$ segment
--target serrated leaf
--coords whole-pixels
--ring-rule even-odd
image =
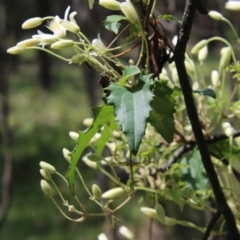
[[[117,84],[121,86],[124,86],[129,78],[129,77],[134,76],[140,73],[142,71],[136,66],[128,66],[124,68],[123,75],[122,77]]]
[[[165,222],[165,212],[163,207],[161,206],[163,205],[157,204],[156,204],[155,208],[158,218],[162,224],[163,223]]]
[[[125,67],[123,72],[123,76],[133,76],[140,73],[141,71],[137,66],[133,65],[134,66],[129,66]]]
[[[156,81],[155,84],[154,91],[154,95],[155,95],[151,104],[152,110],[149,117],[148,122],[153,126],[154,126],[158,133],[170,144],[173,140],[173,136],[175,131],[174,124],[174,119],[173,115],[175,112],[175,101],[173,97],[171,96],[173,92],[173,90],[167,86],[167,82],[165,81],[160,81],[162,82]]]
[[[140,143],[141,143],[143,134],[145,133],[146,124],[146,120],[149,116],[151,109],[150,104],[153,95],[150,89],[151,86],[150,79],[152,75],[146,75],[140,77],[138,84],[132,89],[128,89],[113,83],[107,89],[111,91],[111,93],[108,98],[108,103],[114,105],[115,109],[116,120],[121,127],[126,136],[129,147],[132,154],[136,155],[138,151]]]
[[[208,96],[213,98],[216,99],[216,94],[214,90],[209,88],[205,88],[207,89],[199,89],[192,91],[201,95],[203,95]]]
[[[74,193],[74,183],[75,169],[78,162],[84,150],[89,143],[92,138],[99,130],[101,126],[102,126],[113,119],[114,119],[114,110],[113,106],[104,105],[104,106],[92,109],[94,116],[94,120],[92,126],[85,131],[80,132],[79,135],[78,142],[73,151],[70,155],[71,157],[71,163],[68,170],[67,177],[70,190],[73,195]]]
[[[101,137],[95,142],[94,146],[96,150],[96,154],[101,155],[103,151],[106,146],[106,142],[108,141],[112,134],[112,131],[116,129],[117,129],[117,125],[114,118],[113,117],[110,121],[109,125],[105,125],[103,131],[101,133]]]
[[[115,32],[113,33],[118,34],[119,29],[121,25],[119,22],[121,20],[125,18],[125,16],[119,15],[110,15],[112,16],[108,16],[104,22],[104,24],[103,22],[105,28],[110,31]]]
[[[189,164],[189,168],[184,167],[180,169],[183,175],[183,179],[186,183],[189,188],[193,190],[203,190],[207,188],[208,181],[205,174],[204,169],[199,151],[195,149],[192,154],[188,159],[184,158],[181,161],[181,163],[187,163]]]

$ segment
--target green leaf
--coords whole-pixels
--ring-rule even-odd
[[[113,117],[110,121],[109,127],[108,125],[105,125],[103,131],[101,133],[101,137],[95,142],[94,146],[96,150],[96,154],[101,155],[103,151],[106,146],[106,142],[108,141],[112,134],[112,131],[116,129],[117,127],[117,125],[114,118]]]
[[[207,89],[199,89],[192,91],[201,95],[203,95],[208,96],[213,98],[216,99],[216,94],[214,90],[209,88],[205,88]]]
[[[161,134],[164,139],[169,143],[173,141],[173,136],[175,131],[174,124],[174,119],[173,115],[175,112],[175,101],[173,97],[171,96],[173,92],[173,90],[167,86],[167,81],[156,81],[155,84],[154,91],[154,95],[155,95],[151,104],[152,109],[153,109],[150,114],[150,116],[148,120],[151,125],[154,126],[158,133]]]
[[[157,204],[156,204],[155,208],[158,218],[162,224],[163,223],[165,222],[165,212],[163,207],[161,206],[163,205]]]
[[[186,183],[189,188],[193,190],[205,190],[207,187],[208,181],[205,174],[204,169],[199,151],[195,149],[189,159],[183,158],[181,162],[182,163],[184,164],[187,163],[189,164],[189,168],[184,167],[180,169],[183,175],[183,179]]]
[[[110,15],[112,16],[108,16],[104,22],[104,27],[108,30],[114,32],[116,34],[118,34],[119,29],[121,25],[119,22],[120,20],[125,19],[125,16],[119,15]]]
[[[123,76],[133,76],[140,73],[142,71],[136,66],[134,65],[132,66],[133,65],[125,67],[123,72]]]
[[[68,182],[71,193],[74,194],[74,183],[75,169],[80,157],[94,135],[98,132],[101,127],[102,126],[113,119],[114,119],[114,110],[113,106],[104,105],[104,106],[97,108],[93,108],[94,120],[93,125],[85,131],[80,132],[79,135],[78,142],[73,151],[70,155],[71,157],[71,162],[67,175]]]
[[[150,79],[152,75],[144,75],[140,77],[138,84],[134,88],[128,89],[113,83],[107,89],[111,91],[111,93],[108,98],[108,103],[114,105],[115,109],[116,120],[121,127],[126,136],[129,147],[132,154],[136,155],[138,151],[140,144],[142,140],[142,137],[145,132],[146,124],[146,120],[149,116],[151,109],[150,104],[153,95],[150,89],[151,87]]]
[[[176,18],[172,15],[168,14],[164,14],[162,15],[157,15],[157,17],[159,17],[163,19],[164,20],[169,21],[173,21],[179,23],[177,24],[181,24],[181,21]]]
[[[127,81],[130,78],[128,77],[134,76],[140,73],[142,71],[136,66],[128,66],[124,68],[123,75],[122,77],[117,84],[121,86],[124,86]]]

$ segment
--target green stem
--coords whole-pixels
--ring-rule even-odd
[[[67,185],[68,187],[68,183],[64,176],[58,172],[54,173],[62,178],[62,179]]]
[[[220,41],[224,43],[229,46],[231,50],[234,63],[236,63],[237,62],[234,51],[231,45],[228,41],[223,38],[219,37],[211,37],[213,38],[209,38],[207,41],[209,42],[214,41]]]
[[[85,182],[79,170],[78,169],[77,167],[76,169],[75,169],[79,177],[81,182],[89,196],[92,197],[92,195]]]
[[[117,207],[113,210],[112,209],[112,213],[116,212],[117,211],[121,208],[128,202],[129,202],[132,197],[130,195],[128,198]]]
[[[224,18],[223,17],[222,21],[226,22],[230,27],[234,34],[237,40],[239,39],[239,37],[235,29],[232,24],[228,19]]]
[[[62,195],[59,189],[55,183],[53,179],[51,179],[51,181],[58,193],[60,197],[64,204],[66,201]]]
[[[59,206],[56,201],[55,201],[53,197],[50,197],[53,202],[58,209],[64,217],[71,221],[76,222],[82,222],[86,219],[83,217],[82,217],[78,219],[74,219],[67,216]]]
[[[59,55],[47,49],[46,48],[33,46],[34,47],[29,47],[25,49],[35,49],[47,52],[48,53],[64,61],[69,62],[70,60]]]

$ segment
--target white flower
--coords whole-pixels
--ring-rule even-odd
[[[48,29],[54,33],[54,35],[60,38],[62,38],[66,37],[66,30],[60,23],[61,20],[57,15],[53,20],[49,21],[46,26]]]
[[[78,27],[76,20],[75,22],[74,16],[78,13],[75,11],[69,14],[70,8],[70,7],[69,5],[65,12],[64,17],[64,19],[60,19],[59,23],[60,23],[62,27],[66,29],[66,30],[74,33],[78,33],[80,30],[79,25]],[[69,21],[68,19],[69,16]],[[58,17],[57,15],[56,17]]]
[[[57,41],[58,39],[58,37],[53,34],[46,34],[42,32],[39,30],[37,32],[38,34],[37,35],[33,35],[32,38],[37,39],[40,41],[39,45],[43,47],[46,45],[52,44],[53,43]]]

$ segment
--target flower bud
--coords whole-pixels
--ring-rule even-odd
[[[127,228],[128,227],[122,226],[119,228],[120,235],[121,234],[128,239],[131,239],[129,240],[134,239],[135,239],[135,237],[134,233]]]
[[[209,17],[210,17],[215,20],[220,21],[224,19],[223,15],[220,13],[216,11],[209,11],[208,13]]]
[[[15,47],[12,47],[8,49],[7,48],[7,53],[12,54],[20,54],[24,52],[25,50],[25,48],[21,48],[17,46],[13,46]]]
[[[128,63],[130,63],[128,64],[132,66],[135,65],[135,63],[133,59],[129,59]]]
[[[116,10],[116,11],[120,10],[120,2],[119,2],[115,0],[99,0],[99,5],[100,5],[106,8],[107,9],[112,10]]]
[[[233,136],[233,135],[235,131],[234,129],[229,122],[223,122],[222,125],[222,127],[227,137],[229,137]]]
[[[51,174],[57,173],[56,172],[56,171],[55,167],[43,161],[41,161],[39,165],[41,165],[39,166],[47,172]]]
[[[109,199],[116,198],[124,194],[124,192],[123,188],[119,187],[118,187],[111,189],[102,194],[102,198]]]
[[[175,35],[172,40],[172,43],[175,47],[176,45],[178,40],[178,36],[176,35]]]
[[[171,72],[172,79],[175,84],[179,82],[178,73],[176,68],[174,69],[172,69]]]
[[[98,235],[98,240],[108,240],[107,236],[103,233],[102,233]]]
[[[90,127],[91,126],[93,122],[93,118],[85,118],[83,121],[83,123],[85,126]]]
[[[94,184],[92,186],[92,192],[95,199],[100,201],[102,198],[102,192],[98,185]]]
[[[219,78],[219,74],[217,70],[213,70],[211,73],[211,82],[214,88],[218,87],[220,84]]]
[[[41,42],[37,39],[29,39],[22,41],[17,44],[17,47],[24,48],[35,46],[39,46],[37,45]]]
[[[95,170],[97,170],[97,163],[92,161],[87,158],[87,155],[82,158],[82,159],[85,164],[89,167]]]
[[[79,137],[79,133],[72,131],[71,132],[70,130],[69,135],[73,140],[77,142]]]
[[[188,74],[193,74],[195,70],[195,66],[194,65],[191,61],[187,60],[186,59],[184,63]]]
[[[194,92],[196,90],[199,89],[199,84],[196,80],[194,83],[193,81],[192,88]]]
[[[45,180],[41,180],[40,184],[43,192],[50,197],[51,197],[51,188],[47,181]]]
[[[157,219],[158,219],[158,216],[156,210],[152,208],[145,207],[141,207],[140,210],[142,212],[146,215],[152,218]]]
[[[199,50],[198,55],[198,59],[200,62],[204,62],[206,60],[208,53],[208,46],[207,45],[205,46]]]
[[[25,29],[29,29],[34,28],[42,24],[43,19],[39,17],[33,17],[35,18],[31,18],[27,20],[22,24],[22,28]]]
[[[45,179],[50,180],[51,180],[51,174],[47,172],[43,169],[40,169],[40,173]]]
[[[106,46],[104,44],[101,40],[96,38],[97,39],[93,39],[92,44],[93,47],[97,50],[101,52],[104,52],[106,50]]]
[[[232,53],[231,48],[229,47],[223,47],[220,52],[221,54],[220,64],[219,65],[220,69],[223,68],[224,68],[229,65],[231,59]]]
[[[72,47],[74,45],[74,41],[70,40],[61,40],[59,41],[58,41],[52,44],[51,47],[53,49],[61,49],[69,47]]]
[[[198,54],[198,53],[200,50],[201,49],[208,44],[208,41],[204,39],[205,40],[202,40],[199,42],[192,48],[191,53],[192,54]]]
[[[91,144],[95,143],[101,136],[101,134],[100,133],[96,133],[91,140],[90,143]]]
[[[71,163],[71,156],[69,156],[70,152],[68,149],[64,148],[62,150],[64,158],[70,163]]]
[[[135,25],[139,25],[139,18],[137,13],[135,9],[130,0],[126,0],[126,2],[124,2],[120,3],[120,8],[123,13],[130,22]]]
[[[70,59],[69,64],[76,63],[78,63],[80,65],[85,61],[86,57],[84,55],[80,54],[77,54],[75,55]]]
[[[240,1],[229,1],[225,4],[225,8],[228,10],[233,11],[240,11]]]

